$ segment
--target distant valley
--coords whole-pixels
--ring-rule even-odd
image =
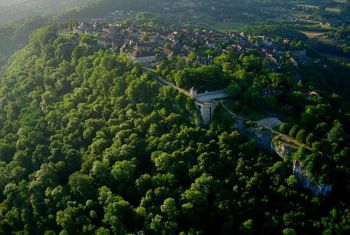
[[[85,3],[89,1],[77,0],[62,0],[58,1],[52,0],[11,0],[0,0],[0,22],[5,23],[17,20],[20,20],[30,16],[42,15],[42,14],[46,15],[52,13],[56,13],[60,11],[69,9]]]

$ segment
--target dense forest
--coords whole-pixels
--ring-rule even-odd
[[[349,189],[349,150],[343,147],[347,138],[340,123],[335,123],[334,127],[322,124],[330,141],[338,141],[330,152],[335,155],[332,164],[338,169],[336,179],[341,179],[329,197],[316,197],[301,187],[292,171],[291,164],[273,154],[259,150],[253,141],[249,141],[237,131],[230,129],[231,122],[220,107],[209,128],[199,125],[199,116],[192,101],[172,88],[159,86],[152,78],[153,73],[144,72],[140,64],[132,62],[123,54],[116,54],[96,46],[95,42],[73,36],[69,38],[57,36],[57,28],[47,27],[39,30],[31,36],[29,45],[15,54],[1,77],[0,100],[0,192],[0,234],[15,232],[22,234],[184,234],[321,234],[344,234],[350,232]],[[305,120],[311,125],[310,117],[324,117],[321,111],[326,107],[310,106],[306,108]],[[228,66],[232,58],[222,58]],[[295,93],[296,98],[301,97],[299,93]],[[336,97],[329,102],[337,102]],[[344,138],[342,143],[337,137]]]

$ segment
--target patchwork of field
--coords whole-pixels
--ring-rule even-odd
[[[213,28],[214,28],[221,31],[239,31],[246,26],[255,23],[244,21],[236,21],[232,22],[222,22],[214,24]]]

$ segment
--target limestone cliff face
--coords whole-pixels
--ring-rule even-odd
[[[312,173],[307,171],[299,162],[293,159],[293,154],[297,151],[298,147],[290,144],[278,139],[270,130],[265,129],[261,130],[261,128],[253,127],[247,128],[242,120],[236,120],[233,128],[237,129],[247,138],[255,141],[258,148],[268,151],[275,152],[279,156],[285,160],[293,162],[293,174],[295,174],[301,185],[306,189],[310,191],[313,195],[318,196],[326,196],[330,194],[332,190],[332,185],[326,184],[319,184],[314,182]]]
[[[300,164],[298,161],[294,161],[293,164],[293,172],[296,176],[303,187],[311,191],[314,195],[319,196],[326,196],[330,194],[332,190],[332,185],[328,184],[316,184],[312,182],[311,178],[312,178],[310,173],[305,170]]]
[[[282,141],[272,140],[271,143],[271,147],[272,151],[273,151],[282,158],[286,160],[292,160],[292,157],[296,150],[291,146],[283,143]]]
[[[276,152],[279,156],[286,160],[294,162],[293,163],[293,172],[296,176],[300,183],[304,188],[309,190],[313,195],[318,196],[326,196],[330,194],[332,190],[332,185],[328,184],[318,184],[313,181],[313,177],[312,173],[307,171],[303,166],[301,166],[300,162],[296,160],[293,160],[292,156],[297,150],[296,148],[281,141],[277,140],[273,140],[271,143],[271,149]]]

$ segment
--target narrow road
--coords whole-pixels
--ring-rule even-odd
[[[254,121],[251,120],[244,117],[240,116],[235,113],[231,111],[225,106],[224,102],[221,102],[221,103],[223,107],[230,115],[236,119],[243,121],[250,121],[256,125],[270,131],[272,133],[276,134],[276,136],[281,136],[285,142],[293,145],[298,147],[305,146],[306,148],[307,149],[311,151],[312,150],[310,147],[303,143],[287,135],[277,131],[269,127],[270,126],[262,125],[261,123]]]

